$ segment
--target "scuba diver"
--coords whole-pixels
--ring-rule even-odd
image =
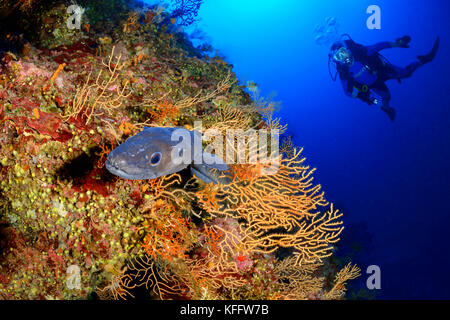
[[[345,93],[351,97],[357,98],[365,102],[369,105],[377,105],[388,115],[392,122],[396,118],[396,110],[390,106],[391,93],[385,83],[387,80],[396,79],[401,83],[401,80],[409,77],[420,67],[433,60],[438,50],[440,41],[438,36],[431,51],[425,55],[417,56],[418,60],[412,63],[404,68],[393,65],[378,52],[389,48],[408,48],[411,39],[408,35],[398,39],[394,42],[381,42],[370,46],[366,46],[356,43],[347,35],[348,39],[343,41],[338,41],[333,44],[329,56],[329,68],[331,63],[334,63],[344,88]],[[337,74],[333,77],[329,69],[333,81],[336,80]]]

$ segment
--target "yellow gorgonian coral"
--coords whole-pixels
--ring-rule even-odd
[[[280,159],[280,165],[278,171],[274,174],[262,174],[266,164],[234,165],[231,170],[232,181],[228,184],[205,188],[202,192],[197,193],[201,204],[206,211],[213,216],[222,217],[229,217],[245,221],[242,225],[245,236],[240,240],[245,247],[252,252],[259,252],[270,253],[281,247],[293,249],[297,264],[321,261],[332,254],[333,246],[339,239],[339,235],[343,229],[341,218],[342,214],[329,205],[325,199],[320,185],[314,185],[312,175],[314,171],[303,165],[304,159],[300,157],[301,150],[295,152],[291,158]],[[211,197],[211,189],[214,189],[215,202]]]

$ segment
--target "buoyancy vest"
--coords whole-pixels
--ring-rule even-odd
[[[340,67],[339,69],[340,76],[346,79],[351,79],[358,89],[365,86],[370,88],[381,77],[385,64],[379,53],[375,53],[369,56],[367,52],[367,48],[364,46],[356,43],[352,40],[344,40],[345,44],[354,57],[354,64],[350,67]]]

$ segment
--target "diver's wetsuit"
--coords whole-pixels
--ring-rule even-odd
[[[377,53],[383,49],[393,48],[391,42],[382,42],[369,46],[365,46],[356,43],[352,40],[344,40],[345,44],[352,54],[354,58],[354,62],[352,66],[348,67],[339,65],[338,70],[345,92],[348,96],[355,97],[355,89],[358,98],[369,104],[375,103],[377,97],[372,94],[375,93],[381,100],[381,105],[387,107],[391,98],[390,92],[385,83],[386,80],[396,79],[398,80],[410,77],[419,66],[424,65],[419,61],[414,62],[404,68],[396,66],[388,62]]]

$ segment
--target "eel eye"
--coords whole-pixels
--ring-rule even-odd
[[[151,157],[150,162],[152,166],[155,166],[159,164],[161,160],[161,154],[160,152],[157,152],[153,153]]]

